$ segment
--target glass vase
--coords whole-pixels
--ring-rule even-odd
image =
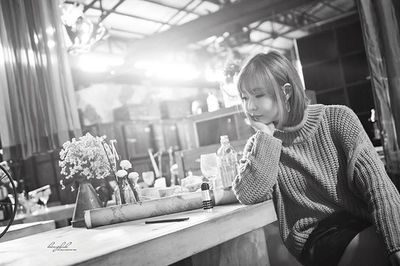
[[[129,178],[125,177],[121,178],[119,178],[118,183],[118,187],[117,185],[114,191],[114,194],[116,202],[117,205],[129,203],[137,203],[139,199],[138,198],[138,194]]]
[[[82,180],[79,184],[75,207],[72,219],[72,227],[85,227],[84,215],[84,211],[97,208],[101,208],[101,202],[96,192],[91,183],[87,180]]]

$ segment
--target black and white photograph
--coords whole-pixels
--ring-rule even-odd
[[[400,0],[0,0],[0,266],[134,265],[140,266],[400,266]]]

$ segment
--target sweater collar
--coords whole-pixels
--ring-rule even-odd
[[[276,129],[274,133],[275,137],[282,140],[283,143],[294,144],[302,142],[310,137],[317,130],[319,122],[320,122],[324,107],[324,105],[320,104],[313,105],[308,105],[304,113],[303,119],[299,124],[294,126],[286,127],[280,130]]]

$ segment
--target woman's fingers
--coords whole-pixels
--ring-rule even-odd
[[[272,133],[273,134],[275,130],[275,126],[274,123],[271,123],[267,125]]]
[[[275,129],[273,123],[269,124],[268,125],[260,122],[255,122],[257,121],[250,120],[251,126],[256,130],[262,131],[263,132],[267,134],[272,136]]]

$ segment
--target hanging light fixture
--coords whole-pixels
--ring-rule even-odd
[[[236,49],[229,48],[227,57],[224,70],[224,78],[220,82],[220,88],[222,92],[225,107],[228,107],[241,104],[241,99],[238,92],[237,88],[236,79],[238,74],[240,70],[240,66],[243,60],[242,55]]]
[[[83,11],[84,6],[80,4],[68,4],[64,3],[61,7],[62,11],[62,15],[61,18],[64,25],[65,30],[65,34],[66,45],[69,53],[75,54],[84,52],[88,52],[94,44],[103,39],[107,38],[107,31],[101,22],[103,13],[102,2],[100,0],[101,14],[102,14],[99,18],[98,22],[94,23],[89,19],[85,15]]]

